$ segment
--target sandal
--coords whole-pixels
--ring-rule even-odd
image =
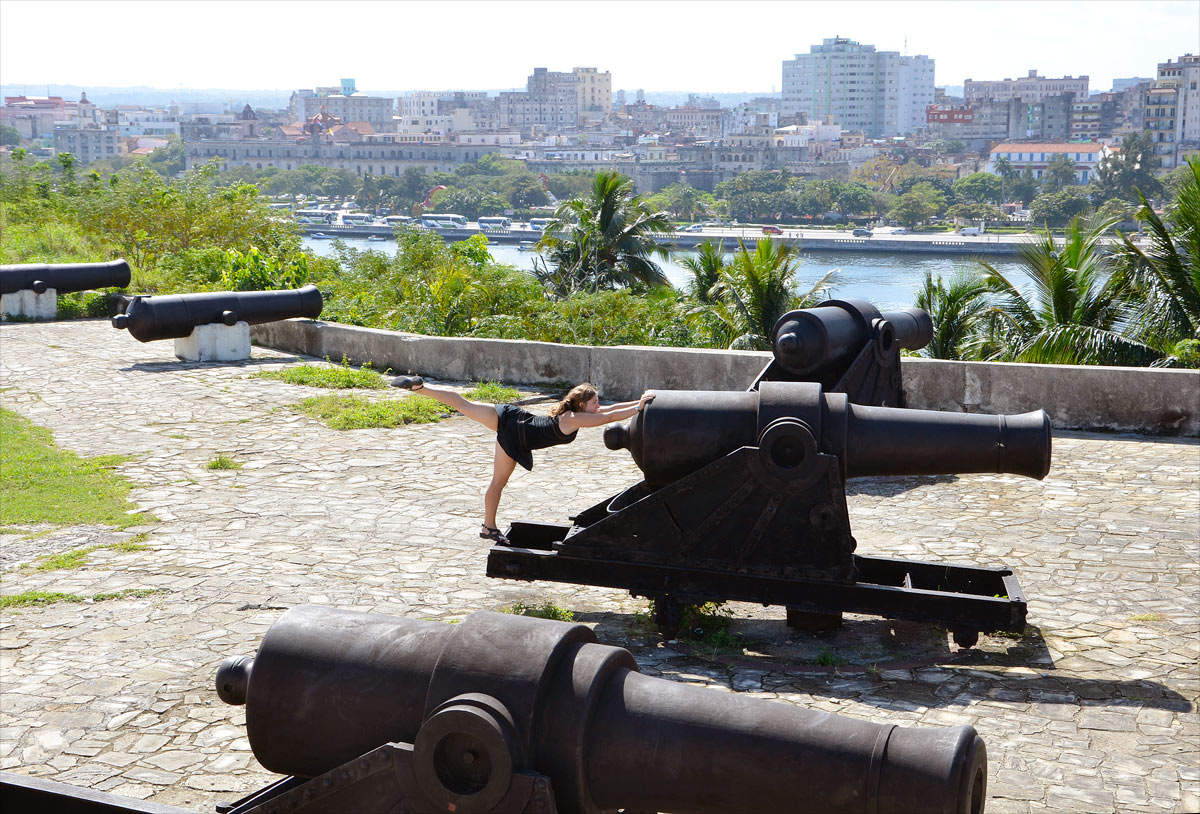
[[[423,388],[424,383],[422,377],[418,376],[397,376],[391,380],[391,386],[415,392]]]
[[[509,545],[510,542],[498,528],[493,528],[484,524],[480,533],[480,538],[491,540],[495,543],[501,545]]]

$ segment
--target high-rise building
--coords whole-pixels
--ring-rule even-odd
[[[345,122],[368,122],[377,127],[390,127],[394,113],[394,100],[389,97],[373,97],[356,90],[352,79],[343,79],[339,86],[324,87],[296,90],[289,99],[292,121],[306,121],[323,111]]]
[[[1088,99],[1089,76],[1052,78],[1038,76],[1037,70],[1030,70],[1027,76],[1015,80],[1008,78],[1001,80],[980,80],[966,79],[964,83],[964,97],[967,104],[992,100],[1003,101],[1018,98],[1027,103],[1036,103],[1048,96],[1058,96],[1068,92],[1074,94],[1074,99]]]
[[[1187,54],[1177,59],[1158,64],[1156,79],[1145,95],[1145,129],[1150,132],[1163,169],[1170,169],[1180,165],[1186,155],[1200,150],[1200,56]]]
[[[864,45],[846,38],[825,38],[822,44],[811,46],[809,54],[796,54],[794,60],[785,60],[782,65],[782,93],[780,119],[792,120],[802,115],[812,121],[825,120],[830,116],[847,131],[860,131],[873,138],[905,135],[924,127],[926,106],[934,102],[934,60],[926,56],[902,56],[897,52],[877,51],[873,45]]]

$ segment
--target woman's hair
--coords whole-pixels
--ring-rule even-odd
[[[550,410],[550,416],[557,416],[567,411],[581,412],[585,404],[598,394],[597,388],[589,383],[581,383],[570,390],[561,401]]]

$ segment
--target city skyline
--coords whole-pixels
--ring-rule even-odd
[[[781,63],[832,36],[842,36],[886,50],[935,59],[935,84],[957,86],[965,80],[1016,78],[1036,69],[1042,76],[1089,75],[1091,91],[1109,89],[1114,78],[1152,76],[1156,63],[1200,50],[1200,4],[1184,0],[1149,2],[914,2],[910,3],[710,2],[490,2],[426,3],[239,2],[236,15],[225,14],[233,3],[43,2],[0,1],[0,83],[30,85],[63,84],[119,87],[284,89],[334,84],[341,77],[354,77],[362,91],[520,88],[535,65],[560,70],[589,65],[612,73],[613,88],[724,93],[781,91]],[[51,19],[71,21],[55,33],[53,50],[34,31]],[[326,26],[313,26],[313,14],[336,17]],[[624,40],[636,47],[613,47]]]

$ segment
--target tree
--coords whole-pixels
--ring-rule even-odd
[[[653,234],[674,231],[666,212],[652,212],[633,194],[633,181],[612,170],[595,174],[590,196],[565,201],[555,212],[555,219],[545,228],[540,245],[555,265],[554,273],[561,279],[569,280],[574,289],[591,291],[634,286],[670,286],[661,268],[650,257],[669,258],[668,249],[654,241]]]
[[[1038,194],[1039,184],[1030,169],[1026,168],[1019,174],[1014,176],[1008,184],[1014,199],[1021,201],[1027,207]]]
[[[1173,204],[1163,218],[1158,217],[1143,195],[1137,217],[1145,223],[1150,244],[1144,248],[1123,236],[1118,258],[1120,278],[1127,282],[1138,300],[1138,312],[1133,335],[1170,356],[1184,356],[1181,344],[1200,340],[1200,160],[1193,159],[1185,165],[1190,174],[1185,177]]]
[[[918,292],[914,305],[928,312],[934,324],[934,332],[930,342],[920,351],[920,355],[931,358],[955,360],[973,358],[976,350],[974,339],[988,307],[986,296],[988,289],[980,275],[968,274],[955,275],[947,285],[940,276],[935,280],[931,272],[927,272],[923,287]]]
[[[1094,220],[1086,225],[1077,218],[1070,223],[1063,246],[1057,245],[1048,230],[1020,251],[1022,269],[1031,282],[1030,293],[1026,294],[990,264],[980,261],[987,273],[985,282],[996,299],[989,312],[987,355],[988,360],[1066,364],[1147,365],[1162,354],[1142,342],[1130,339],[1122,333],[1131,315],[1127,302],[1125,280],[1114,274],[1101,240],[1112,223]]]
[[[21,141],[21,137],[20,133],[17,129],[7,125],[0,125],[0,146],[15,146],[19,145]]]
[[[1035,224],[1052,227],[1064,226],[1074,219],[1088,212],[1091,207],[1086,197],[1074,190],[1060,190],[1062,191],[1040,194],[1030,203],[1030,220]]]
[[[1068,155],[1060,154],[1055,156],[1049,161],[1042,180],[1042,190],[1053,192],[1062,190],[1077,183],[1077,179],[1074,161]]]
[[[791,310],[814,305],[833,282],[834,272],[828,273],[802,295],[796,292],[796,278],[799,262],[792,249],[779,241],[761,239],[752,254],[742,242],[730,262],[720,269],[716,285],[712,288],[713,314],[721,326],[721,333],[728,341],[727,348],[764,351],[770,348],[771,333],[778,319]]]
[[[661,191],[666,197],[668,210],[679,218],[691,221],[700,210],[700,191],[686,183],[676,183],[665,188]]]
[[[836,197],[835,208],[842,214],[848,216],[867,214],[875,214],[875,201],[871,190],[861,183],[849,183],[842,186]]]
[[[946,216],[959,221],[1007,221],[1007,216],[1003,211],[994,205],[980,203],[974,204],[958,203],[946,209]]]
[[[930,184],[921,183],[915,185],[907,192],[901,195],[889,213],[890,217],[910,227],[926,221],[945,209],[945,200],[939,192]]]
[[[708,240],[700,244],[695,255],[690,255],[680,260],[680,264],[691,273],[692,278],[687,287],[687,295],[702,305],[711,303],[711,290],[718,282],[725,265],[725,251],[718,245]]]
[[[955,181],[952,185],[956,200],[960,203],[1000,203],[1003,196],[1003,183],[1000,177],[986,172],[976,172]]]
[[[1001,181],[1001,196],[1000,203],[1007,203],[1007,191],[1009,183],[1016,174],[1015,170],[1007,156],[1001,155],[995,160],[993,165],[996,173],[999,177]]]
[[[1122,143],[1120,150],[1103,155],[1097,164],[1095,180],[1097,189],[1096,198],[1100,200],[1119,198],[1135,204],[1139,193],[1151,199],[1161,192],[1162,186],[1154,174],[1161,161],[1156,154],[1151,133],[1147,131],[1140,134],[1134,133],[1127,135]]]
[[[545,205],[549,202],[549,198],[539,179],[527,170],[502,176],[497,182],[495,191],[507,200],[512,207],[522,209]]]
[[[166,177],[174,177],[183,172],[186,166],[186,151],[182,140],[177,134],[170,134],[167,138],[169,144],[165,147],[160,147],[152,151],[146,158],[147,164]]]
[[[966,152],[966,145],[962,140],[954,139],[951,140],[939,139],[930,142],[928,146],[938,155],[957,154]]]

